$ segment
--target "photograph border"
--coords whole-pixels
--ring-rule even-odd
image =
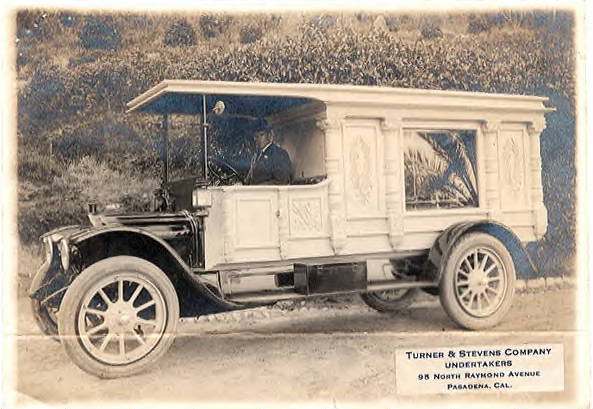
[[[17,51],[13,41],[16,31],[16,10],[26,8],[65,8],[86,12],[95,11],[175,13],[190,9],[195,12],[206,11],[249,12],[301,11],[305,5],[308,11],[332,11],[361,10],[354,1],[308,1],[299,2],[297,6],[287,1],[279,1],[272,4],[262,1],[228,1],[200,5],[190,1],[178,1],[166,3],[152,1],[141,5],[114,1],[94,1],[81,4],[76,1],[55,1],[18,3],[12,0],[2,10],[2,20],[5,28],[2,32],[4,65],[1,79],[3,99],[2,116],[3,143],[2,148],[2,270],[4,274],[1,303],[3,314],[3,382],[4,402],[7,407],[24,404],[29,407],[46,406],[43,402],[29,401],[14,390],[16,366],[16,351],[14,337],[16,330],[16,311],[18,245],[16,224],[17,202],[17,176],[16,119],[17,101],[15,65]],[[593,78],[591,71],[591,28],[587,29],[585,19],[592,21],[591,2],[567,1],[535,1],[527,0],[518,6],[515,2],[455,1],[455,9],[460,11],[479,10],[490,10],[494,4],[496,8],[506,7],[526,9],[554,7],[571,9],[575,12],[576,88],[576,141],[577,145],[575,161],[577,172],[576,220],[577,224],[576,247],[577,270],[575,276],[578,297],[576,301],[578,329],[576,339],[578,356],[585,358],[580,360],[577,379],[580,397],[562,407],[579,407],[590,403],[591,395],[590,361],[591,357],[590,344],[591,316],[588,310],[593,289],[588,273],[593,270],[589,232],[593,227],[588,208],[593,166],[587,165],[592,156],[592,144],[588,139],[588,126],[593,114],[591,90],[586,80]],[[365,2],[365,11],[451,11],[451,1],[432,0],[418,3],[408,2],[395,6],[386,1]],[[199,407],[329,407],[360,407],[359,403],[320,402],[268,403],[199,402]],[[157,402],[168,407],[196,407],[191,403]],[[472,403],[460,402],[452,395],[449,403],[459,407],[473,407]],[[525,402],[525,407],[546,407],[539,397],[532,402]],[[492,395],[476,395],[476,401],[487,402]],[[79,402],[69,407],[88,407],[91,402]],[[372,406],[383,407],[390,406],[388,402],[373,402]],[[113,403],[109,407],[130,407],[124,403]],[[507,402],[505,406],[518,407],[516,402]],[[135,407],[153,407],[153,405],[136,404]],[[555,401],[550,407],[561,407]],[[396,407],[409,407],[399,402]]]

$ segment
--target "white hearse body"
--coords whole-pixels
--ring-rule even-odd
[[[286,149],[292,160],[295,174],[303,177],[327,175],[325,180],[313,185],[259,186],[231,186],[211,187],[212,203],[206,222],[205,270],[239,269],[258,263],[269,265],[289,264],[304,258],[389,258],[403,252],[430,249],[441,232],[459,222],[486,220],[498,222],[510,228],[523,243],[542,238],[547,226],[541,179],[540,136],[545,127],[546,97],[339,85],[206,82],[186,80],[166,81],[131,102],[128,107],[133,111],[167,94],[195,95],[197,101],[203,94],[303,98],[308,102],[266,118],[274,129],[277,143]],[[475,132],[475,154],[478,203],[473,207],[414,209],[407,208],[404,177],[404,136],[408,130],[470,130]]]

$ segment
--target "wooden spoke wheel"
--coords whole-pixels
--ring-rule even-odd
[[[133,257],[120,256],[100,261],[82,272],[74,281],[67,291],[61,306],[58,323],[60,335],[70,358],[82,369],[100,377],[110,378],[130,375],[143,370],[163,355],[172,343],[179,316],[179,307],[176,293],[168,277],[154,265],[144,260]]]
[[[497,239],[485,233],[471,233],[462,237],[452,248],[446,260],[440,285],[441,303],[453,320],[463,327],[471,329],[478,329],[490,327],[499,323],[511,306],[514,293],[515,281],[515,271],[513,261],[506,247]]]
[[[396,312],[406,308],[411,304],[417,292],[418,289],[410,288],[385,290],[374,292],[362,293],[361,296],[362,300],[370,307],[380,312]]]

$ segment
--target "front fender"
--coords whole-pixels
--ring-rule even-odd
[[[179,268],[188,273],[190,273],[191,269],[173,248],[165,240],[150,232],[144,229],[125,226],[106,226],[77,232],[70,237],[70,243],[79,247],[83,246],[87,243],[91,242],[95,239],[105,240],[108,236],[111,238],[118,235],[133,236],[145,238],[159,245],[171,257],[175,260]]]
[[[72,263],[68,271],[64,272],[60,264],[60,256],[57,250],[53,252],[52,260],[46,263],[40,268],[33,281],[29,293],[32,298],[43,300],[68,286],[82,270],[103,259],[120,255],[129,255],[139,257],[151,262],[163,270],[175,285],[181,298],[185,298],[189,303],[198,303],[201,295],[206,302],[202,309],[208,313],[244,308],[244,306],[227,301],[222,298],[204,283],[198,275],[193,273],[191,269],[169,243],[152,233],[139,227],[119,226],[104,226],[71,231],[72,234],[58,237],[69,241],[71,252],[71,258],[77,261]],[[61,296],[56,301],[59,307]],[[74,258],[74,249],[77,253]]]
[[[244,308],[244,306],[225,300],[209,287],[198,275],[193,273],[190,267],[175,250],[172,246],[163,239],[149,231],[139,228],[127,226],[105,226],[76,234],[70,240],[80,250],[82,261],[86,264],[85,259],[92,263],[96,262],[104,258],[119,255],[130,255],[139,257],[149,261],[161,268],[174,284],[181,280],[185,285],[178,286],[178,290],[186,292],[187,287],[191,288],[194,294],[202,295],[220,310],[227,310]],[[96,253],[95,248],[100,248],[102,252]]]

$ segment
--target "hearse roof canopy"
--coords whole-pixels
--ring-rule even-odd
[[[162,114],[197,114],[202,112],[203,104],[202,94],[206,96],[207,110],[212,109],[218,100],[224,101],[227,112],[261,117],[275,114],[307,102],[319,101],[329,105],[372,105],[433,108],[452,108],[475,109],[494,111],[509,111],[546,112],[554,109],[545,107],[543,103],[549,99],[545,97],[456,91],[449,91],[346,85],[329,85],[286,83],[238,82],[186,80],[164,80],[157,85],[135,98],[127,104],[128,112],[135,111]]]

